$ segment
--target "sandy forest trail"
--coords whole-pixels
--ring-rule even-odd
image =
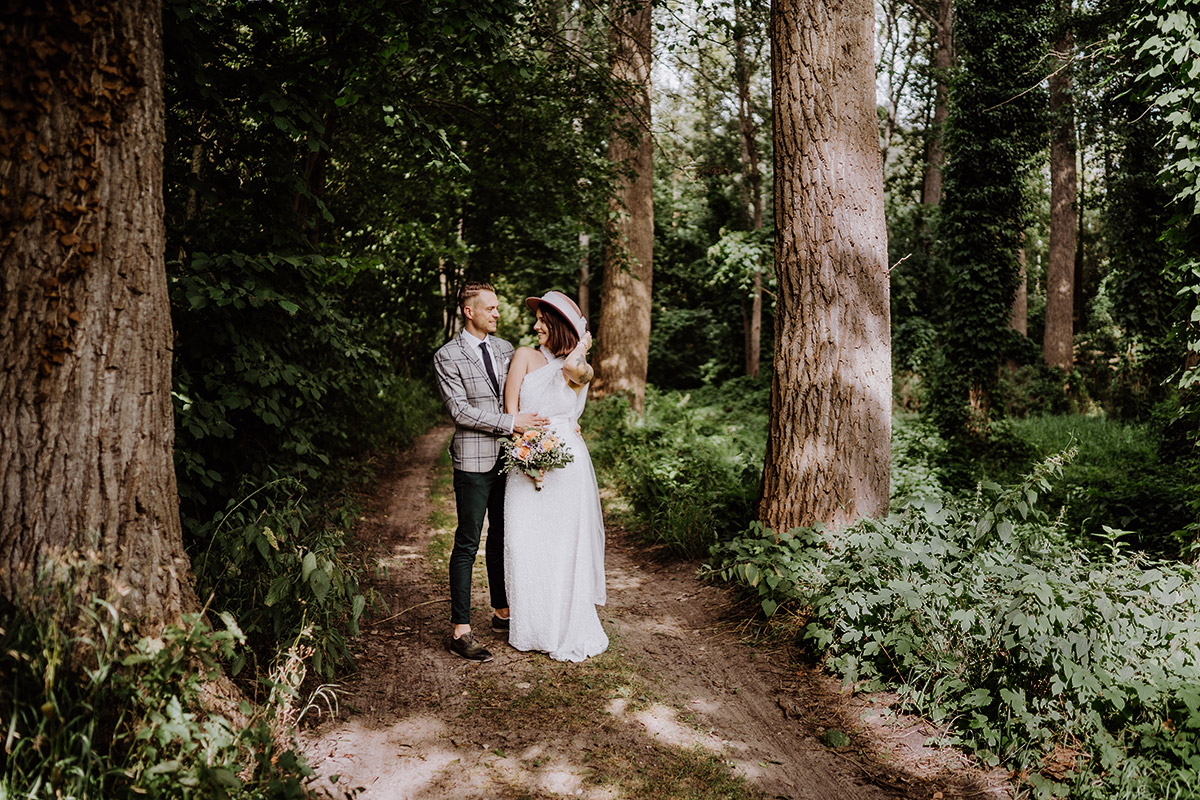
[[[444,650],[448,608],[444,571],[454,513],[442,454],[451,429],[442,426],[425,435],[384,471],[355,534],[384,569],[374,586],[390,609],[366,623],[358,647],[359,672],[338,689],[341,713],[302,734],[304,750],[330,789],[358,788],[358,797],[385,800],[440,800],[444,798],[788,798],[792,800],[863,800],[879,798],[1007,798],[1005,782],[970,769],[957,754],[923,746],[934,731],[922,723],[881,713],[885,698],[843,694],[837,681],[787,659],[786,653],[747,645],[736,634],[737,617],[729,593],[695,579],[696,564],[663,562],[617,531],[609,531],[606,558],[609,603],[600,614],[612,641],[611,651],[582,664],[560,664],[543,655],[517,652],[485,627],[488,613],[481,571],[475,581],[476,631],[497,656],[486,665],[465,662]],[[829,728],[849,733],[849,744],[832,749],[821,742]]]

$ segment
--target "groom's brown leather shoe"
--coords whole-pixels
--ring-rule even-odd
[[[503,618],[494,614],[491,620],[491,630],[497,633],[507,633],[510,628],[510,622],[509,618]]]
[[[451,652],[468,660],[479,662],[487,662],[493,659],[492,653],[476,640],[472,633],[467,633],[457,638],[450,636],[447,641],[447,647]]]

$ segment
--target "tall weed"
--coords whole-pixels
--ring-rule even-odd
[[[323,678],[331,678],[336,667],[351,660],[346,638],[358,635],[358,622],[368,603],[368,591],[362,584],[363,564],[348,550],[344,532],[349,526],[349,508],[337,513],[317,513],[305,499],[303,485],[296,479],[279,479],[251,491],[197,530],[206,547],[193,555],[193,566],[202,597],[212,596],[216,607],[231,614],[240,621],[252,645],[250,652],[258,656],[263,664],[270,662],[281,642],[290,642],[303,630],[309,643],[313,669]],[[234,674],[240,673],[244,660],[241,656],[230,665]]]

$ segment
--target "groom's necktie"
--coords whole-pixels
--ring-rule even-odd
[[[498,381],[493,366],[486,340],[479,344],[480,346],[483,364],[486,372],[497,394],[499,394],[499,390]]]

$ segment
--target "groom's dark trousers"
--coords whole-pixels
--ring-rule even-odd
[[[449,565],[452,624],[470,624],[472,570],[480,543],[485,514],[489,525],[485,557],[492,608],[507,608],[503,565],[505,476],[500,472],[503,460],[499,459],[490,471],[479,473],[455,469],[453,475],[458,523]]]

